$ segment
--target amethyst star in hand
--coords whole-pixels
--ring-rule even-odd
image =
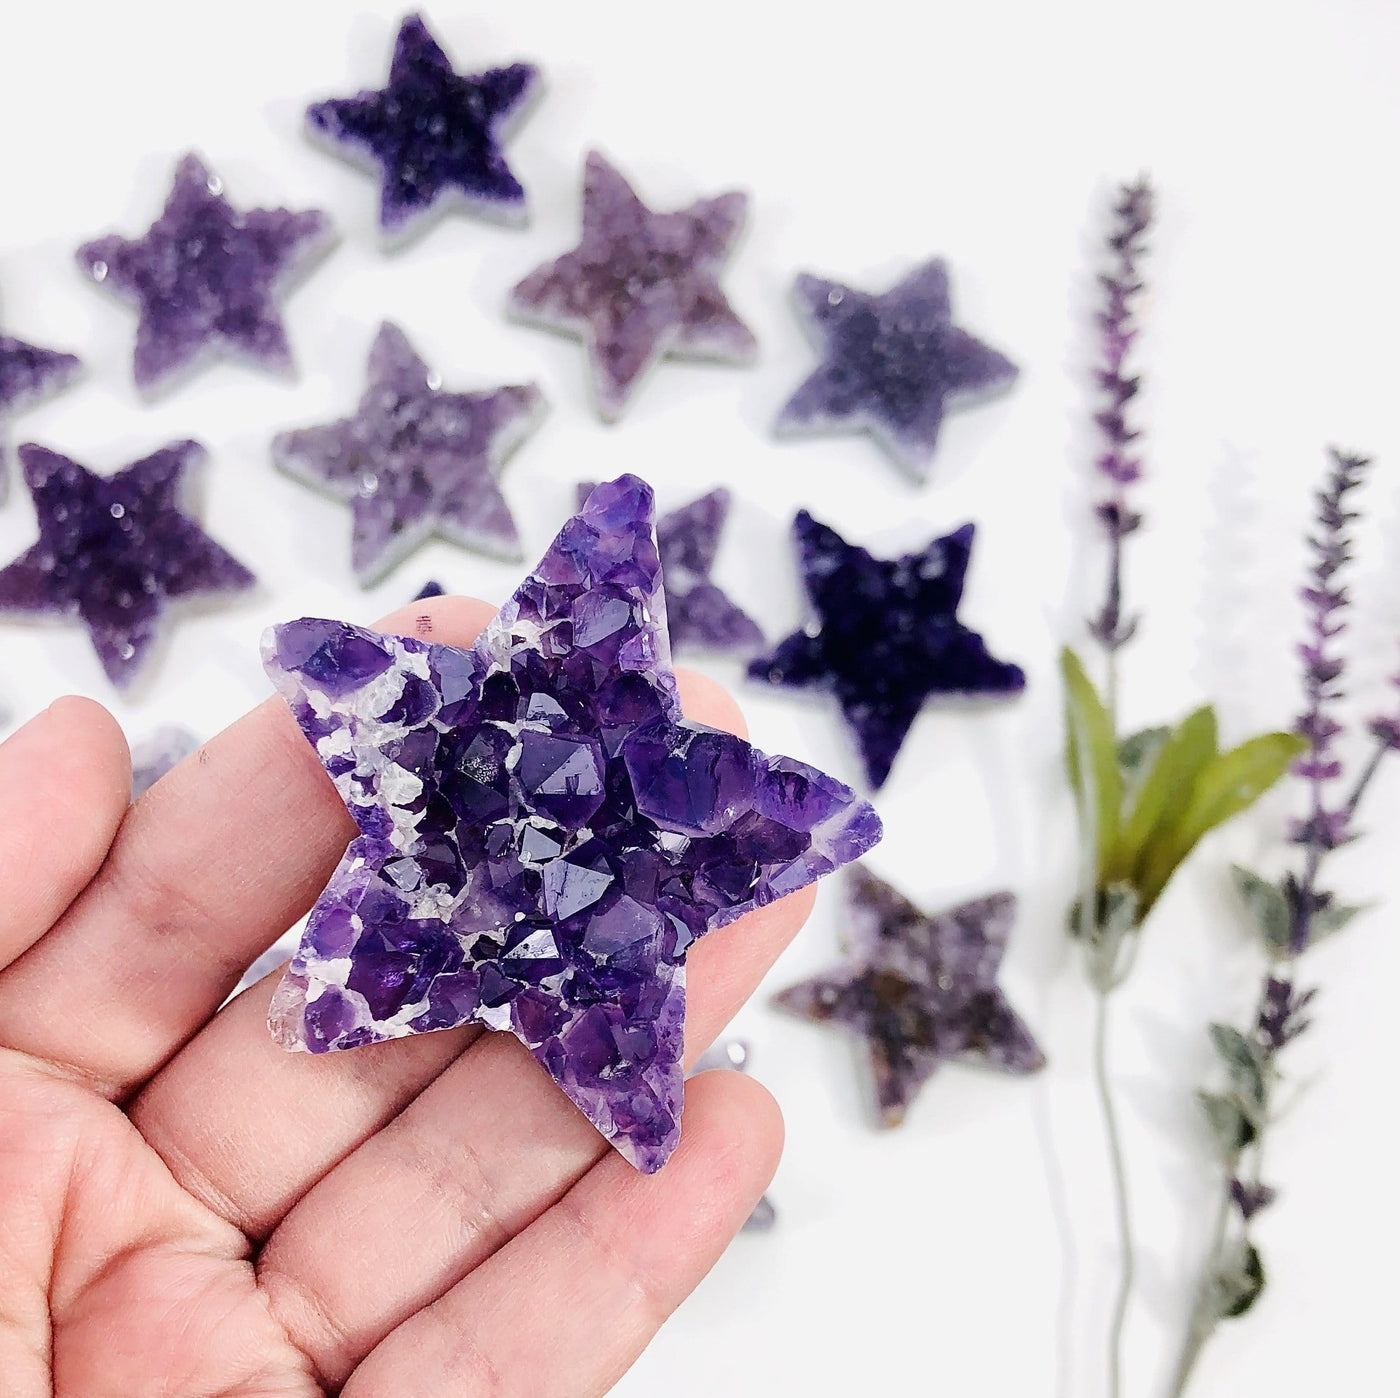
[[[355,415],[334,423],[280,434],[271,445],[275,463],[288,473],[351,502],[353,511],[352,567],[363,586],[375,582],[435,532],[462,546],[511,561],[520,557],[518,532],[496,480],[509,456],[534,429],[546,410],[542,393],[532,384],[471,393],[444,392],[399,327],[383,323],[369,355],[367,387]]]
[[[71,382],[81,369],[81,361],[75,355],[42,348],[5,335],[0,335],[0,431],[10,413],[60,390]],[[4,498],[8,476],[0,471],[0,501]],[[4,441],[0,437],[0,467],[4,461]]]
[[[139,314],[134,357],[134,381],[142,391],[155,392],[217,354],[230,353],[274,373],[289,374],[294,366],[278,303],[278,292],[331,243],[330,220],[322,212],[257,209],[240,213],[224,196],[222,182],[192,153],[181,160],[163,212],[143,238],[134,241],[112,234],[84,245],[76,254],[81,267],[95,280],[135,306]]]
[[[515,1033],[591,1121],[643,1172],[658,1170],[678,1143],[681,1103],[686,951],[694,940],[858,857],[880,838],[879,818],[847,788],[802,763],[764,755],[742,740],[683,720],[671,665],[650,488],[633,476],[600,486],[470,650],[377,634],[338,622],[306,619],[275,627],[263,642],[266,665],[361,831],[317,903],[269,1014],[275,1038],[287,1048],[324,1052],[474,1022]]]
[[[1020,1075],[1042,1069],[1046,1058],[996,982],[1015,911],[1015,896],[1004,892],[971,901],[930,918],[885,883],[858,866],[849,872],[852,917],[851,954],[841,967],[779,993],[776,1003],[811,1020],[844,1024],[868,1041],[882,1125],[899,1125],[919,1089],[944,1060],[956,1059]]]
[[[1021,667],[992,658],[981,636],[957,620],[974,534],[972,523],[931,542],[923,551],[891,560],[878,559],[802,511],[793,520],[805,590],[815,612],[815,623],[790,635],[768,655],[750,662],[749,677],[783,686],[833,690],[855,735],[871,787],[881,787],[915,717],[926,700],[1005,696],[1021,692],[1026,682]]]
[[[306,112],[309,133],[379,174],[381,180],[380,229],[385,236],[400,240],[454,203],[471,211],[517,224],[526,221],[525,192],[506,164],[500,141],[525,109],[538,84],[538,69],[522,62],[470,76],[458,75],[419,15],[405,17],[397,36],[387,88],[314,104]]]
[[[202,445],[186,440],[168,446],[108,477],[98,476],[71,459],[37,445],[21,445],[18,458],[38,516],[39,541],[0,572],[0,612],[77,618],[85,625],[107,676],[120,688],[129,684],[150,652],[170,604],[193,597],[242,591],[254,585],[253,575],[219,545],[181,508],[188,469],[206,459]]]
[[[730,492],[722,486],[667,514],[657,522],[657,538],[667,600],[668,623],[673,652],[690,648],[714,651],[753,650],[765,640],[757,624],[710,580],[719,542],[730,506]],[[578,484],[579,504],[583,505],[594,486],[587,482]]]
[[[988,396],[1009,387],[1019,373],[1012,362],[952,324],[948,276],[944,261],[935,259],[917,268],[889,291],[878,296],[807,274],[797,276],[793,293],[800,319],[824,357],[822,364],[797,390],[780,413],[777,424],[779,435],[805,435],[834,431],[868,431],[915,480],[926,479],[947,407]]]
[[[511,292],[510,309],[519,319],[581,336],[588,350],[599,411],[606,421],[617,421],[646,371],[665,354],[747,365],[756,355],[756,340],[732,309],[719,285],[718,276],[743,224],[748,197],[737,191],[698,201],[681,211],[658,214],[644,206],[622,175],[601,154],[591,152],[585,166],[582,238],[577,248],[529,275]]]

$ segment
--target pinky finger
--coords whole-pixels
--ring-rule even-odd
[[[7,966],[43,935],[91,879],[104,860],[130,801],[131,770],[125,739],[115,719],[98,703],[77,697],[59,698],[0,745],[0,889],[0,968]]]
[[[668,1165],[654,1176],[643,1176],[611,1152],[550,1209],[447,1294],[391,1333],[352,1375],[341,1398],[367,1398],[393,1392],[397,1398],[595,1398],[606,1393],[641,1353],[666,1318],[709,1271],[756,1204],[775,1170],[784,1134],[778,1108],[764,1088],[739,1074],[713,1071],[688,1082],[683,1141]]]

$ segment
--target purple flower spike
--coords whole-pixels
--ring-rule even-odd
[[[1026,677],[1019,666],[994,659],[980,636],[957,620],[975,531],[971,523],[932,542],[923,551],[891,560],[878,559],[802,511],[794,520],[805,590],[815,613],[814,623],[784,639],[770,654],[750,662],[749,677],[778,685],[832,690],[854,732],[871,786],[881,787],[914,720],[925,701],[1010,696],[1023,691]]]
[[[756,357],[756,339],[730,306],[717,280],[747,216],[747,195],[735,191],[699,201],[680,211],[657,214],[642,203],[620,172],[597,152],[590,152],[585,165],[582,237],[578,247],[527,276],[511,291],[510,310],[519,320],[580,336],[587,346],[599,412],[609,422],[619,419],[645,374],[665,355],[748,365]]]
[[[104,478],[65,456],[32,444],[19,447],[20,463],[38,515],[39,541],[0,572],[0,612],[79,619],[87,629],[107,676],[119,687],[128,686],[150,653],[170,605],[187,598],[243,591],[254,584],[253,575],[219,545],[181,507],[188,469],[204,460],[205,450],[198,442],[188,441],[171,445]]]
[[[315,257],[328,247],[332,237],[329,219],[319,211],[237,210],[224,196],[222,182],[192,153],[180,161],[164,211],[142,239],[132,241],[114,234],[86,244],[77,253],[78,263],[89,276],[135,306],[139,314],[134,359],[134,381],[142,391],[156,392],[218,353],[231,353],[273,373],[289,374],[294,366],[278,303],[278,292]]]
[[[274,1036],[284,1047],[319,1053],[474,1022],[516,1034],[592,1123],[640,1170],[658,1170],[676,1146],[680,1128],[686,951],[695,939],[861,856],[882,833],[876,812],[847,788],[812,768],[682,719],[671,661],[650,487],[626,475],[599,487],[470,650],[379,634],[335,621],[304,619],[273,628],[263,641],[266,665],[361,831],[317,903],[269,1015]]]
[[[844,966],[786,990],[777,997],[778,1005],[814,1021],[841,1023],[861,1035],[869,1046],[882,1125],[898,1125],[921,1087],[944,1060],[956,1059],[1014,1074],[1034,1073],[1045,1065],[1044,1055],[995,982],[1017,905],[1007,892],[968,902],[936,916],[927,916],[890,886],[857,865],[847,876],[851,892],[851,954]]]

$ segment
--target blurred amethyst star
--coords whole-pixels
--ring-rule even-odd
[[[952,324],[947,268],[937,258],[918,267],[884,295],[873,295],[807,274],[797,276],[793,293],[800,319],[825,358],[821,366],[795,391],[776,422],[780,435],[802,435],[835,431],[868,431],[915,480],[926,479],[947,406],[985,397],[1009,387],[1019,372],[1010,361]]]
[[[741,229],[748,197],[738,191],[699,201],[680,211],[658,214],[643,205],[622,175],[602,155],[591,151],[585,165],[582,238],[577,248],[530,274],[511,292],[510,311],[522,320],[581,336],[588,350],[599,411],[607,422],[618,419],[645,372],[666,354],[746,365],[756,356],[756,340],[730,306],[718,282],[719,273]]]
[[[749,677],[780,685],[833,690],[856,737],[871,786],[878,788],[884,781],[914,719],[926,700],[1001,696],[1020,693],[1026,681],[1021,667],[992,658],[981,636],[957,620],[974,534],[972,523],[933,541],[922,551],[892,560],[877,559],[801,510],[794,521],[804,585],[815,614],[814,623],[783,640],[769,655],[750,662]]]
[[[859,865],[848,874],[851,891],[851,953],[841,967],[779,993],[776,1004],[814,1021],[844,1024],[868,1041],[882,1125],[899,1125],[919,1089],[944,1060],[957,1059],[1019,1075],[1043,1068],[1046,1058],[995,982],[1017,905],[1011,893],[993,894],[930,917]]]
[[[241,591],[253,586],[254,576],[212,539],[181,507],[187,469],[203,461],[206,454],[199,442],[187,441],[170,445],[108,477],[98,476],[65,456],[32,444],[19,447],[19,460],[38,515],[39,541],[0,572],[0,612],[76,618],[86,627],[107,676],[120,688],[129,684],[156,641],[168,604],[191,597]]]
[[[81,361],[75,355],[42,348],[5,335],[0,335],[0,431],[10,413],[60,390],[71,382],[81,369]],[[5,495],[9,475],[0,469],[0,501]],[[0,468],[4,463],[4,441],[0,436]]]
[[[686,953],[692,941],[860,856],[881,835],[877,815],[847,788],[800,762],[762,754],[741,739],[683,721],[670,656],[650,488],[633,476],[600,486],[470,650],[387,636],[333,621],[302,619],[272,629],[263,642],[266,665],[361,831],[318,901],[269,1014],[274,1035],[287,1048],[324,1052],[472,1022],[515,1033],[597,1128],[643,1172],[658,1170],[679,1140]]]
[[[351,502],[353,511],[352,567],[362,585],[372,584],[435,532],[462,546],[512,561],[520,557],[518,530],[496,481],[509,455],[537,425],[545,409],[544,397],[533,384],[471,393],[444,392],[399,327],[387,322],[381,326],[369,356],[367,387],[355,415],[330,424],[283,433],[271,444],[275,463],[289,474]]]
[[[690,648],[717,651],[752,649],[763,644],[763,636],[756,623],[709,579],[730,505],[730,493],[723,486],[667,514],[657,522],[657,535],[667,600],[668,622],[673,651]],[[580,507],[594,487],[590,482],[580,482],[577,488]]]
[[[380,229],[387,237],[404,238],[453,203],[477,213],[515,223],[525,222],[525,192],[506,164],[500,142],[537,88],[539,74],[535,66],[519,63],[469,76],[459,75],[419,15],[404,18],[395,45],[387,88],[312,104],[306,112],[308,131],[343,154],[379,174],[381,180]]]
[[[134,381],[142,391],[156,391],[216,353],[231,353],[269,371],[288,375],[294,368],[276,294],[332,241],[330,222],[322,212],[257,209],[240,213],[224,196],[222,182],[192,153],[177,165],[173,186],[161,215],[139,241],[111,234],[82,246],[76,258],[90,277],[136,307],[139,314],[134,357]]]

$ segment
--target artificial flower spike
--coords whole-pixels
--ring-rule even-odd
[[[671,662],[651,489],[634,476],[599,485],[470,650],[382,635],[336,621],[303,619],[272,628],[263,642],[266,667],[360,828],[319,901],[269,1011],[274,1036],[285,1048],[320,1053],[473,1022],[515,1033],[594,1125],[641,1171],[662,1167],[680,1138],[686,951],[697,938],[861,856],[882,834],[875,811],[846,787],[803,763],[760,753],[741,738],[684,721]]]

